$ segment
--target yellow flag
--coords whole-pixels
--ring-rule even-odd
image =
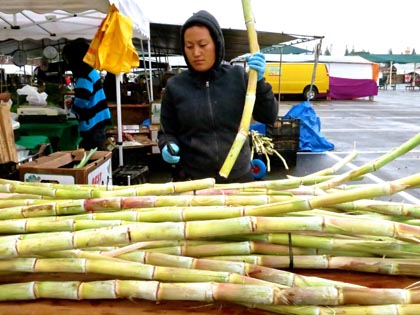
[[[112,4],[108,13],[102,22],[90,45],[89,49],[84,58],[84,62],[99,70],[105,70],[114,74],[118,74],[130,71],[131,68],[139,66],[139,57],[135,48],[132,42],[133,28],[133,24],[131,18],[121,14],[116,7]]]

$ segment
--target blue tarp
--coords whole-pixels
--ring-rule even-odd
[[[296,105],[294,105],[284,117],[286,119],[300,119],[300,128],[299,151],[322,152],[332,150],[334,149],[334,145],[325,139],[321,132],[321,125],[320,118],[316,115],[315,111],[311,105],[309,101],[305,101]]]

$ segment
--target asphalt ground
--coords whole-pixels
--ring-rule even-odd
[[[278,166],[274,166],[270,172],[262,179],[271,179],[282,178],[287,175],[302,176],[330,167],[354,151],[358,153],[357,157],[343,167],[338,173],[342,173],[359,167],[398,147],[420,132],[420,90],[410,91],[401,86],[395,90],[380,90],[378,95],[372,100],[361,98],[353,100],[326,100],[312,101],[311,104],[321,122],[321,132],[325,139],[334,144],[334,150],[319,153],[307,152],[298,152],[296,166],[287,171]],[[367,174],[361,182],[366,183],[381,183],[394,180],[420,172],[420,145],[375,171]],[[415,204],[420,204],[420,188],[405,190],[406,191],[382,199]],[[300,103],[295,101],[281,101],[280,106],[280,114],[284,114],[294,105]]]

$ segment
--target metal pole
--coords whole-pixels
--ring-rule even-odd
[[[150,93],[151,93],[149,86],[149,81],[147,80],[147,76],[145,76],[146,86],[147,91],[148,95],[149,102],[150,102],[154,99],[153,98]],[[147,68],[146,66],[146,62],[144,56],[144,51],[143,42],[141,39],[141,47],[143,60],[144,72],[146,73]],[[150,50],[149,52],[149,63],[150,61]]]
[[[283,47],[280,48],[280,52],[279,69],[279,74],[278,91],[278,103],[280,103],[281,87],[281,82],[282,74],[281,76],[282,64],[283,48]]]
[[[390,61],[389,76],[389,84],[391,88],[392,84],[392,71],[393,73],[392,69],[393,63],[394,62]]]
[[[122,73],[116,75],[116,95],[117,115],[117,125],[118,133],[117,138],[117,143],[119,151],[119,166],[123,166],[123,151],[122,130],[122,124],[121,103],[121,91],[120,84]]]
[[[321,39],[319,43],[316,46],[316,48],[314,58],[314,66],[311,81],[310,86],[310,90],[309,95],[312,95],[313,85],[316,78],[317,67],[319,59],[319,57],[321,49],[322,39]],[[307,101],[309,101],[310,100],[308,96]]]
[[[150,87],[150,91],[149,95],[150,95],[149,101],[152,102],[154,100],[153,89],[153,82],[152,69],[151,52],[150,54],[151,49],[150,42],[150,38],[148,41],[148,45],[149,63],[149,69]]]

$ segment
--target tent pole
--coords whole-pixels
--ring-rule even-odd
[[[392,69],[393,63],[391,59],[390,63],[389,74],[389,79],[390,77],[389,81],[389,85],[392,86],[392,73],[393,73]]]
[[[321,51],[322,40],[321,38],[319,42],[315,47],[317,48],[315,48],[316,50],[314,56],[314,65],[311,79],[310,88],[310,94],[312,94],[313,87],[316,77],[317,68],[319,60],[320,53]],[[307,101],[310,101],[309,97],[308,99],[307,97]]]
[[[150,38],[148,41],[148,45],[149,63],[149,69],[150,87],[150,97],[149,101],[152,102],[154,100],[153,89],[153,85],[152,68],[151,57],[151,53]]]
[[[117,115],[117,128],[118,136],[117,143],[119,151],[119,166],[123,166],[123,151],[122,130],[122,124],[121,103],[121,91],[120,84],[122,75],[121,73],[117,75],[116,76],[116,95]]]
[[[278,102],[280,105],[281,91],[281,86],[282,72],[281,74],[282,68],[282,64],[283,50],[283,46],[280,47],[279,70],[279,74],[278,91]]]
[[[4,71],[1,63],[0,65],[1,69],[0,70],[0,93],[3,93],[3,80],[5,80],[4,76],[5,70]]]
[[[144,51],[143,42],[141,39],[140,44],[141,42],[141,48],[142,52],[141,52],[143,60],[143,64],[145,72],[145,74],[147,69],[146,65],[146,61],[144,57]],[[147,79],[147,75],[146,77],[146,86],[148,97],[149,102],[151,101],[150,98],[150,92],[149,81]],[[149,57],[150,59],[150,54]]]

